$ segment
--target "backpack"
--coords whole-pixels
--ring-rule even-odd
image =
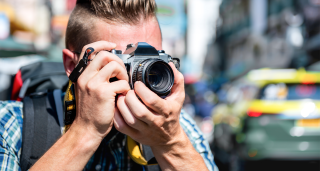
[[[67,88],[69,79],[65,73],[64,67],[62,63],[52,62],[39,62],[22,67],[16,75],[12,87],[11,99],[21,101],[23,102],[23,119],[22,142],[20,162],[21,170],[24,171],[29,169],[57,140],[57,139],[61,137],[64,125],[64,112],[62,94]],[[143,154],[144,158],[148,161],[155,160],[154,156],[150,147],[142,144]],[[158,171],[162,169],[157,165],[151,165],[145,167],[147,171]],[[108,135],[117,130],[113,129]],[[95,152],[99,153],[99,149]],[[108,136],[105,138],[112,138]],[[93,163],[95,165],[99,163]],[[93,161],[98,162],[98,160]]]

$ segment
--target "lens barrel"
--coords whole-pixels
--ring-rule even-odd
[[[144,83],[147,87],[158,95],[161,96],[165,96],[169,94],[174,82],[174,76],[173,71],[168,63],[160,59],[146,59],[137,64],[133,72],[132,81],[133,85],[136,81],[140,81]]]

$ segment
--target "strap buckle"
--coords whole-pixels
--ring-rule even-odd
[[[65,101],[64,109],[65,113],[64,118],[64,124],[67,125],[72,124],[73,120],[74,121],[76,114],[75,104],[75,100],[71,100],[73,101]]]

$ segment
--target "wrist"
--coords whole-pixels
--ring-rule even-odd
[[[96,121],[90,121],[83,119],[80,118],[82,117],[76,117],[71,126],[69,129],[73,128],[75,130],[82,133],[86,134],[88,137],[102,141],[109,133],[111,131],[113,123],[113,121],[112,121],[108,124],[98,125],[98,126],[92,123]]]
[[[78,125],[73,123],[70,128],[51,148],[34,164],[30,170],[82,170],[99,146],[102,140],[102,139],[97,136],[95,136]]]
[[[95,151],[98,147],[103,139],[103,137],[98,135],[95,133],[90,129],[77,123],[78,122],[74,122],[66,133],[66,135],[67,133],[69,138],[68,139],[74,142],[75,142],[75,147],[80,146],[80,148],[83,148],[83,150],[93,150]]]
[[[152,146],[151,148],[156,159],[162,170],[182,170],[186,171],[201,170],[207,170],[207,168],[202,157],[201,156],[194,148],[188,137],[180,126],[180,131],[178,132],[180,133],[175,136],[175,140],[172,140],[171,143],[165,146]]]
[[[167,144],[159,146],[151,146],[153,152],[165,155],[177,155],[187,148],[192,147],[192,145],[184,131],[180,125],[176,135],[169,141],[168,142]]]

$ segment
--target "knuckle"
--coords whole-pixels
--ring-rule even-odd
[[[127,119],[126,122],[129,126],[135,126],[136,124],[136,120],[134,119]]]
[[[102,90],[104,89],[99,89],[95,88],[98,86],[96,84],[91,81],[90,81],[85,85],[85,89],[88,93],[89,92],[96,94],[97,94],[98,97],[102,96],[102,92],[103,94]]]
[[[167,109],[164,113],[163,113],[166,118],[170,117],[171,116],[173,112],[172,111]]]
[[[93,91],[93,86],[94,86],[92,82],[90,81],[85,85],[85,89],[89,91]]]
[[[80,89],[84,88],[85,86],[85,79],[84,81],[83,77],[80,76],[77,81],[77,84]]]
[[[124,80],[119,80],[119,82],[120,86],[129,90],[130,88],[128,81]]]
[[[134,95],[135,97],[135,94],[133,90],[131,90],[127,92],[126,97],[128,98],[125,98],[125,102],[128,104],[129,103],[129,99],[131,99]]]
[[[162,109],[163,111],[163,115],[167,118],[172,115],[173,112],[172,111],[170,108],[171,107],[167,107]]]
[[[107,51],[99,51],[99,54],[104,57],[107,58],[108,58],[110,53]]]
[[[145,119],[147,115],[145,112],[139,112],[135,114],[136,117],[140,119]]]
[[[108,64],[108,66],[116,68],[120,66],[117,62],[114,61],[110,61]]]
[[[110,91],[107,91],[106,89],[99,87],[101,88],[94,88],[94,90],[93,91],[97,93],[98,97],[102,98],[100,99],[105,98],[107,98],[105,96],[107,95],[105,94],[110,94]]]
[[[107,51],[100,51],[97,56],[97,57],[102,58],[103,61],[107,63],[108,61],[109,63],[109,56]]]
[[[151,98],[148,98],[145,102],[147,106],[155,106],[157,103],[157,99],[153,97],[149,97]]]
[[[156,119],[158,120],[154,120],[153,123],[156,127],[162,127],[164,124],[164,120],[162,119]]]

